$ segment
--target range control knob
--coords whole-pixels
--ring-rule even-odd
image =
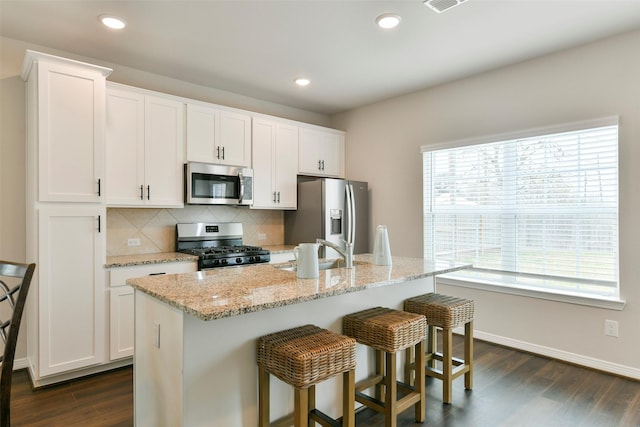
[[[243,258],[240,257],[236,258],[236,262],[237,264],[241,264],[242,263],[242,259]]]

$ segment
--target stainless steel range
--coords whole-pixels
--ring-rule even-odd
[[[176,251],[198,256],[198,270],[203,270],[231,266],[270,262],[270,251],[260,247],[243,245],[242,239],[243,233],[242,223],[182,223],[176,225]]]

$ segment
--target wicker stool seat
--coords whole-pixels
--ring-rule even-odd
[[[443,381],[443,403],[452,403],[452,381],[458,377],[464,374],[465,378],[465,389],[472,389],[473,383],[473,323],[475,312],[474,301],[435,293],[430,293],[405,300],[404,311],[425,315],[427,320],[428,328],[426,363],[426,375]],[[453,357],[452,342],[452,330],[464,324],[464,360]],[[436,327],[443,330],[443,345],[442,352],[437,352]],[[436,361],[442,361],[442,370],[437,369]]]
[[[315,408],[315,385],[339,374],[343,374],[343,410],[342,425],[346,427],[355,426],[354,403],[355,371],[355,351],[356,341],[352,338],[323,329],[313,325],[306,325],[266,335],[258,339],[257,360],[259,371],[259,427],[270,426],[270,415],[269,374],[294,387],[294,414],[277,421],[273,425],[282,425],[309,426],[310,419],[325,424],[341,425],[338,422]]]
[[[424,367],[426,321],[424,316],[382,307],[378,307],[347,315],[343,319],[343,333],[354,338],[360,343],[376,349],[376,365],[375,374],[364,380],[357,383],[355,387],[355,399],[360,403],[385,415],[385,426],[396,426],[398,414],[412,406],[415,408],[415,418],[417,422],[424,422],[426,414]],[[397,381],[396,357],[398,351],[416,347],[416,380],[414,386]],[[375,397],[364,394],[363,391],[375,385],[376,393]],[[404,392],[404,396],[398,399],[398,391]]]

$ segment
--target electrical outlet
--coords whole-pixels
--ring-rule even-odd
[[[614,337],[618,337],[619,335],[619,324],[617,321],[611,320],[605,320],[605,335]]]
[[[138,238],[132,238],[127,240],[127,246],[140,246],[140,239]]]
[[[264,233],[258,233],[258,240],[266,240],[266,234]]]

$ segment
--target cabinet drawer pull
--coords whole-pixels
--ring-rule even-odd
[[[167,273],[165,272],[159,272],[155,273],[150,273],[149,276],[165,275]]]

